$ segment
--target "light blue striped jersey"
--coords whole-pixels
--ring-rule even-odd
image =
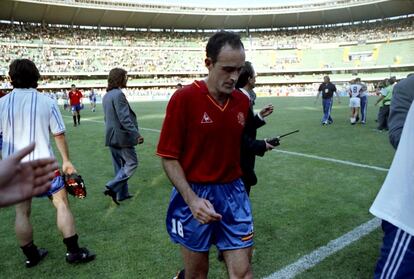
[[[24,161],[53,156],[53,152],[50,143],[50,133],[57,135],[65,132],[65,126],[60,112],[58,106],[55,101],[50,98],[46,95],[40,94],[36,89],[31,88],[27,89],[15,89],[4,97],[0,99],[0,130],[3,134],[3,144],[2,155],[4,159],[33,142],[36,142],[35,150],[23,159]]]

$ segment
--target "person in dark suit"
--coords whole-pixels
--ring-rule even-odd
[[[238,89],[248,97],[250,101],[250,108],[246,124],[243,135],[241,151],[241,166],[243,174],[242,179],[247,193],[249,196],[251,187],[257,184],[257,177],[254,170],[255,164],[255,156],[264,156],[265,152],[275,148],[264,140],[256,140],[257,133],[257,129],[266,124],[264,118],[270,115],[273,111],[273,105],[270,104],[264,107],[258,114],[254,115],[253,107],[255,103],[256,95],[253,90],[255,86],[256,74],[250,61],[246,61],[244,67],[236,84],[236,88]]]
[[[109,147],[112,157],[112,161],[115,173],[115,177],[106,183],[106,187],[104,194],[110,196],[115,203],[119,205],[119,202],[132,197],[129,193],[128,186],[128,180],[134,173],[138,165],[138,159],[135,149],[135,145],[144,143],[144,138],[140,135],[136,116],[121,89],[126,87],[127,79],[127,73],[124,69],[118,68],[114,68],[109,72],[107,92],[103,98],[103,107],[105,119],[105,145]]]

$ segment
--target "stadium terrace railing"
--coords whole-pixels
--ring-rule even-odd
[[[356,6],[379,3],[385,0],[329,0],[321,2],[312,2],[296,4],[275,4],[271,6],[241,7],[236,8],[230,7],[212,7],[197,5],[180,5],[156,4],[147,4],[124,1],[102,0],[32,0],[29,2],[37,2],[51,4],[59,4],[71,6],[91,8],[92,7],[105,7],[111,9],[119,9],[131,11],[150,12],[196,14],[200,14],[223,15],[223,11],[227,15],[277,14],[304,12],[322,10],[336,8],[347,8],[352,6]]]

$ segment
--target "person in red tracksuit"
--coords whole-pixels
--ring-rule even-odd
[[[71,91],[69,91],[68,97],[71,107],[71,109],[73,117],[74,126],[80,125],[80,111],[82,108],[82,98],[83,96],[80,90],[76,88],[76,84],[72,84],[71,87]]]

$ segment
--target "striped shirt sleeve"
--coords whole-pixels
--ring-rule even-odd
[[[50,102],[52,103],[51,110],[50,125],[51,133],[55,135],[61,134],[65,132],[65,127],[63,119],[56,102]]]

